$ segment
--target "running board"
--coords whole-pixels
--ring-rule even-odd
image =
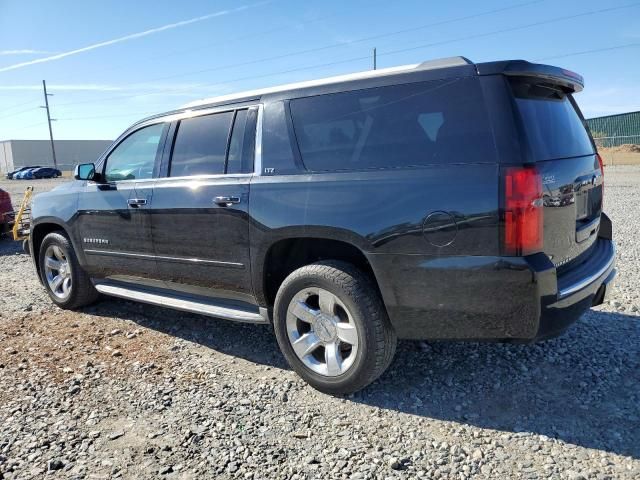
[[[259,307],[257,311],[252,312],[236,307],[219,305],[212,302],[205,302],[169,295],[164,295],[147,291],[126,288],[109,284],[96,284],[95,287],[98,292],[108,295],[136,301],[214,317],[240,322],[265,324],[269,322],[266,309]]]

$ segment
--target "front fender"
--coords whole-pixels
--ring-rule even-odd
[[[56,217],[41,217],[32,223],[29,238],[29,251],[34,267],[40,279],[38,259],[40,246],[45,236],[53,231],[64,231],[71,243],[77,258],[80,265],[85,265],[85,258],[84,253],[75,235],[72,234],[72,227],[67,223]]]
[[[75,222],[77,215],[79,192],[84,182],[69,182],[60,185],[51,191],[38,194],[34,196],[31,206],[31,224],[29,240],[29,249],[37,271],[38,271],[37,259],[39,252],[40,243],[46,234],[55,230],[63,230],[69,238],[79,261],[81,265],[85,265],[85,260],[81,245],[79,245],[76,233]]]

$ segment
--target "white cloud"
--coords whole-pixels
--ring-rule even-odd
[[[250,5],[246,5],[232,9],[223,10],[213,13],[169,24],[159,27],[135,33],[94,44],[88,46],[49,56],[7,66],[0,68],[0,72],[8,71],[17,69],[32,65],[53,61],[108,46],[144,37],[165,31],[181,27],[206,20],[239,12],[269,2],[261,2]]]
[[[41,50],[27,49],[14,49],[12,50],[0,50],[0,56],[21,55],[44,54],[53,54],[57,52]]]

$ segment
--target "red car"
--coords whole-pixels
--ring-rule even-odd
[[[1,189],[0,190],[0,234],[3,234],[9,230],[10,222],[10,218],[6,214],[13,211],[11,199],[9,193]]]

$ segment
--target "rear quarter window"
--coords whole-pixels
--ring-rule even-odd
[[[295,99],[290,102],[291,115],[303,163],[310,171],[331,171],[396,168],[440,164],[467,163],[495,163],[495,155],[492,135],[477,77],[470,77],[375,88]]]
[[[563,92],[559,87],[522,78],[510,79],[511,88],[513,92],[518,113],[527,142],[534,160],[539,161],[566,158],[587,155],[594,153],[592,144],[582,119],[570,94]]]

